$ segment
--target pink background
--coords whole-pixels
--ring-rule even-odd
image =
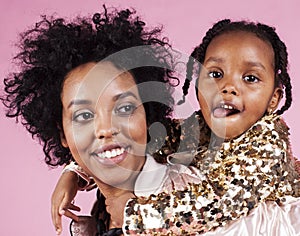
[[[288,48],[290,63],[290,73],[292,80],[294,96],[293,106],[284,116],[292,129],[291,134],[294,154],[300,157],[300,146],[296,141],[300,136],[299,116],[300,98],[300,68],[298,64],[300,60],[300,48],[299,44],[300,32],[300,18],[299,13],[300,5],[297,0],[290,0],[285,2],[278,0],[271,0],[263,1],[259,0],[245,1],[234,0],[220,1],[215,0],[203,1],[196,0],[184,1],[160,0],[152,1],[130,0],[126,1],[120,0],[101,1],[97,0],[50,0],[1,0],[0,27],[1,31],[0,42],[0,69],[1,80],[12,68],[11,59],[15,51],[13,45],[17,38],[17,34],[39,20],[39,15],[56,13],[60,16],[72,17],[79,13],[83,15],[90,14],[102,9],[102,4],[106,2],[106,6],[134,7],[137,11],[150,26],[164,24],[164,34],[169,37],[172,45],[185,54],[189,54],[200,41],[206,31],[215,22],[226,17],[238,20],[245,19],[260,21],[275,26]],[[0,110],[1,144],[1,174],[0,181],[1,191],[0,198],[1,220],[0,235],[16,235],[47,236],[56,234],[51,222],[50,209],[50,197],[62,168],[51,170],[43,162],[43,155],[41,147],[37,142],[32,140],[21,125],[16,125],[13,120],[4,117],[3,106]],[[75,202],[82,206],[84,214],[89,212],[95,193],[79,193]],[[68,235],[68,226],[69,220],[65,219],[63,235]]]

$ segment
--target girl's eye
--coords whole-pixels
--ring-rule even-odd
[[[209,72],[208,75],[210,78],[214,78],[218,79],[223,77],[222,73],[217,71],[211,71],[213,72]]]
[[[122,105],[118,106],[115,110],[116,114],[123,116],[125,116],[133,114],[134,110],[135,112],[136,106],[133,104],[125,104],[127,105]]]
[[[88,111],[82,111],[84,112],[79,112],[75,113],[73,117],[73,121],[78,122],[86,122],[94,118],[94,114]]]
[[[244,77],[243,76],[243,80],[249,83],[255,83],[259,81],[259,80],[256,76],[252,75],[248,75]]]

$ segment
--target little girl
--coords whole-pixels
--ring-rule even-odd
[[[299,177],[291,151],[288,135],[288,128],[279,115],[289,108],[292,100],[290,78],[287,71],[287,54],[285,45],[279,38],[274,29],[266,25],[243,22],[232,22],[228,20],[222,20],[214,25],[207,33],[202,42],[193,52],[187,68],[187,77],[183,90],[186,96],[193,72],[193,68],[198,68],[196,73],[197,83],[196,91],[201,110],[195,114],[203,117],[211,130],[213,142],[199,146],[192,163],[207,178],[199,184],[192,183],[183,191],[163,192],[157,195],[153,195],[148,198],[137,198],[129,201],[125,209],[124,230],[127,234],[186,235],[198,233],[204,233],[248,214],[252,211],[260,216],[244,221],[251,226],[241,228],[238,223],[217,229],[216,235],[237,233],[241,235],[262,233],[266,235],[295,235],[299,224],[295,223],[296,213],[299,209],[300,184]],[[275,112],[283,93],[284,86],[286,101],[282,108]],[[284,227],[277,226],[277,231],[271,225],[279,225],[285,220]],[[267,217],[271,215],[274,217],[261,222],[261,217]],[[202,64],[204,68],[197,67],[197,60]],[[182,132],[189,132],[190,128]]]
[[[270,235],[271,231],[270,226],[272,222],[281,220],[280,214],[290,207],[292,209],[286,214],[284,226],[271,234],[282,233],[283,228],[292,235],[297,227],[288,220],[296,215],[299,192],[299,177],[290,148],[288,128],[279,116],[291,106],[291,86],[287,68],[287,55],[285,45],[278,37],[274,29],[265,25],[245,22],[234,22],[224,20],[215,24],[207,33],[202,42],[193,52],[187,68],[187,77],[183,90],[186,96],[194,69],[198,67],[196,74],[196,91],[201,109],[180,125],[176,119],[173,123],[170,135],[162,149],[155,154],[156,159],[165,162],[165,156],[178,150],[180,145],[180,151],[197,149],[196,154],[191,154],[192,164],[206,177],[198,183],[193,179],[184,180],[191,183],[183,190],[173,190],[165,186],[161,189],[162,193],[145,198],[141,197],[129,201],[125,209],[124,232],[131,234],[177,235],[203,233],[224,225],[243,216],[250,214],[235,223],[216,230],[216,235],[237,232],[241,235],[248,234],[256,235],[266,227],[265,235]],[[275,213],[274,218],[261,223],[258,216],[253,222],[253,214],[258,214],[262,217],[267,216],[272,209]],[[283,93],[282,88],[285,88],[286,101],[282,108],[275,112]],[[249,224],[249,228],[240,226],[241,220]],[[204,65],[201,71],[197,60]],[[203,118],[210,128],[209,130],[203,122]]]

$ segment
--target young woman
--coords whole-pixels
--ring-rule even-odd
[[[48,165],[55,166],[67,164],[72,160],[76,160],[84,171],[94,178],[103,195],[110,199],[121,196],[132,196],[135,181],[140,171],[146,162],[146,153],[155,146],[156,140],[163,138],[160,133],[155,138],[155,133],[149,134],[148,127],[157,122],[167,126],[172,109],[173,101],[171,94],[174,80],[177,84],[177,79],[171,75],[172,63],[172,56],[167,42],[159,38],[160,29],[146,30],[143,22],[129,10],[113,10],[109,13],[105,7],[103,13],[94,15],[92,19],[79,17],[69,22],[61,18],[45,17],[31,29],[23,33],[20,45],[21,50],[16,58],[21,71],[10,74],[4,81],[6,95],[2,97],[2,101],[7,108],[7,116],[18,119],[20,116],[23,124],[30,133],[41,141],[45,155],[45,160]],[[100,235],[111,228],[116,235],[123,232],[119,229],[114,229],[120,222],[112,221],[113,216],[106,218],[104,225],[97,229]],[[116,210],[115,215],[121,215]],[[154,113],[155,109],[161,112]],[[153,94],[154,89],[158,94]]]

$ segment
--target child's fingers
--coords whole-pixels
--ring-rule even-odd
[[[56,205],[53,203],[52,202],[51,213],[52,221],[54,225],[57,235],[61,235],[59,234],[63,231],[62,230],[61,215],[59,213],[59,209],[58,205]]]
[[[68,194],[66,194],[62,200],[59,208],[61,210],[65,210],[69,209],[72,204],[72,202],[74,199]]]
[[[60,213],[61,214],[71,219],[72,219],[77,222],[79,221],[79,217],[70,211],[68,210],[61,210]]]
[[[59,207],[59,214],[63,215],[63,213],[61,213],[67,210],[72,210],[79,211],[81,210],[79,206],[77,206],[72,203],[73,199],[68,195],[66,195],[61,202],[60,206]]]
[[[70,210],[79,211],[82,209],[78,206],[71,203],[69,207]]]

